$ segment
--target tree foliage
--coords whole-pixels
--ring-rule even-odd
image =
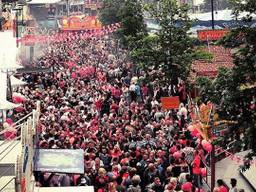
[[[207,91],[205,91],[204,97],[214,102],[218,107],[219,113],[223,119],[229,119],[238,121],[238,127],[245,128],[245,138],[244,142],[248,143],[248,147],[252,149],[255,155],[256,153],[256,143],[255,139],[256,135],[255,112],[255,102],[256,88],[255,84],[256,80],[256,37],[255,39],[256,29],[246,26],[242,26],[231,31],[232,32],[220,41],[225,46],[233,49],[233,60],[234,66],[232,70],[224,71],[220,72],[217,78],[212,82]],[[234,0],[235,6],[234,13],[238,14],[242,11],[248,11],[250,14],[244,19],[250,22],[251,13],[256,13],[256,1],[252,0],[241,1],[239,0]]]
[[[181,77],[182,77],[185,81],[189,73],[192,57],[193,49],[193,45],[192,40],[189,36],[188,31],[191,26],[191,21],[188,16],[188,7],[184,5],[179,6],[176,0],[160,0],[156,3],[146,4],[144,8],[147,13],[159,24],[160,30],[155,33],[153,37],[146,36],[143,40],[137,42],[141,46],[135,46],[132,52],[133,59],[135,59],[135,62],[143,63],[144,68],[153,67],[162,71],[167,79]],[[146,60],[140,59],[142,58],[147,58]]]
[[[121,35],[122,39],[121,39],[124,45],[127,46],[132,42],[129,41],[136,41],[140,39],[146,35],[147,34],[146,25],[144,21],[142,10],[142,6],[139,0],[126,0],[124,4],[122,5],[120,9],[119,16],[121,19],[122,27],[119,32]]]
[[[117,34],[119,39],[120,38],[123,45],[127,47],[130,42],[128,41],[136,41],[142,36],[147,33],[146,32],[146,25],[144,22],[142,11],[142,6],[138,0],[104,0],[103,3],[103,7],[100,11],[100,19],[102,23],[106,25],[119,22],[121,23],[121,27]]]
[[[124,0],[103,0],[103,6],[100,11],[99,16],[99,18],[103,25],[107,25],[115,23],[121,22],[121,18],[119,16],[120,9],[124,3]]]

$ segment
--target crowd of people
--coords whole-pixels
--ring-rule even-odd
[[[111,37],[106,36],[101,38],[77,39],[72,41],[66,40],[60,43],[51,44],[44,51],[44,55],[37,61],[37,65],[44,67],[54,67],[54,72],[39,74],[26,74],[23,78],[29,84],[23,88],[18,88],[18,91],[29,99],[24,102],[23,108],[14,115],[18,118],[35,108],[37,99],[41,101],[41,114],[38,128],[38,147],[45,149],[84,149],[84,174],[77,174],[69,173],[65,174],[55,173],[35,172],[35,178],[38,186],[48,187],[57,186],[94,186],[96,192],[144,192],[171,192],[180,191],[185,192],[202,191],[204,162],[207,162],[208,155],[201,145],[200,136],[194,137],[187,129],[188,125],[191,120],[189,108],[187,104],[187,97],[185,86],[181,80],[173,80],[164,84],[159,83],[162,77],[159,71],[152,70],[148,71],[135,70],[132,64],[127,57],[127,51],[117,47]],[[179,109],[167,110],[160,105],[162,96],[179,96],[181,103]],[[220,184],[215,191],[224,191]]]

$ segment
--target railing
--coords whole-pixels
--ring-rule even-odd
[[[34,146],[34,137],[36,133],[36,128],[39,120],[40,112],[40,102],[37,102],[37,109],[28,114],[13,124],[13,126],[18,132],[19,130],[21,135],[11,140],[5,140],[0,146],[7,144],[6,148],[0,152],[0,162],[15,148],[17,144],[21,143],[22,147],[22,153],[17,158],[17,163],[15,176],[0,190],[1,191],[6,188],[13,179],[15,179],[15,191],[17,192],[26,190],[29,191],[33,191],[34,184],[32,181],[33,170]],[[11,166],[4,171],[0,174],[0,178],[4,176],[13,166]],[[5,130],[0,132],[0,135],[5,133]],[[14,142],[18,140],[20,140],[20,142]]]
[[[19,126],[20,125],[22,125],[20,124],[28,119],[26,118],[28,118],[33,115],[33,112],[32,112],[28,114],[17,121],[12,125],[15,127],[15,128]]]
[[[40,102],[37,102],[37,109],[33,111],[32,115],[33,116],[28,118],[26,122],[24,122],[21,126],[21,134],[22,154],[17,158],[16,181],[16,192],[23,191],[26,189],[26,191],[33,191],[34,189],[33,174],[34,161],[33,163],[34,155],[34,140],[33,140],[36,134],[36,128],[39,121],[40,111]]]
[[[0,190],[0,192],[2,192],[12,181],[16,179],[16,177],[14,177],[8,181]]]

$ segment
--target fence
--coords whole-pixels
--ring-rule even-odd
[[[34,191],[33,167],[34,165],[33,158],[34,160],[34,140],[36,133],[36,128],[39,120],[40,112],[40,102],[38,102],[37,105],[37,109],[32,111],[32,116],[29,116],[27,120],[21,125],[21,137],[22,151],[21,155],[17,157],[16,176],[16,192],[19,192]]]

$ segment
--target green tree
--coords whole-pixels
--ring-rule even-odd
[[[214,102],[218,107],[218,111],[220,115],[220,118],[238,121],[238,127],[245,129],[245,138],[244,142],[248,143],[248,147],[252,149],[255,155],[256,153],[256,142],[255,138],[256,136],[255,113],[255,102],[256,88],[255,84],[256,80],[256,40],[255,36],[256,32],[256,28],[252,28],[248,25],[232,30],[227,36],[222,39],[220,43],[227,47],[233,48],[233,60],[234,66],[232,70],[222,71],[214,81],[209,88],[207,98]],[[251,14],[256,12],[256,1],[252,0],[242,1],[238,0],[234,0],[234,14],[239,15],[242,11],[246,11],[249,13],[246,18],[243,19],[246,21],[251,21]]]
[[[234,65],[232,77],[233,86],[228,90],[230,94],[230,98],[229,104],[231,109],[233,109],[233,116],[236,115],[240,125],[246,128],[246,135],[249,141],[249,145],[253,150],[256,155],[256,144],[255,139],[256,135],[255,116],[255,108],[252,108],[252,105],[255,101],[256,89],[255,85],[256,79],[256,40],[255,36],[256,32],[256,29],[250,27],[249,22],[248,25],[235,29],[226,37],[222,41],[223,45],[228,47],[232,47],[235,53],[233,55],[234,61]],[[256,1],[252,0],[240,1],[242,0],[233,0],[234,10],[234,14],[238,15],[242,12],[247,10],[248,14],[244,20],[250,22],[252,18],[252,14],[256,12]]]
[[[128,46],[130,40],[131,41],[136,41],[140,39],[146,34],[147,34],[146,25],[144,21],[142,10],[142,6],[139,0],[126,0],[124,4],[121,7],[119,12],[119,16],[121,19],[122,26],[119,32],[121,35],[122,40],[124,45]]]
[[[158,64],[160,52],[158,44],[159,40],[159,37],[155,35],[148,35],[142,38],[137,41],[130,41],[130,47],[132,47],[130,54],[131,57],[138,67],[146,71],[147,71],[149,67],[156,68],[158,68]]]
[[[103,6],[100,11],[99,14],[99,18],[103,25],[107,25],[115,23],[121,22],[121,19],[118,14],[120,9],[124,3],[124,0],[103,0]]]
[[[160,30],[154,35],[158,38],[151,39],[155,41],[157,39],[157,42],[154,43],[155,45],[150,52],[157,51],[158,57],[155,66],[162,70],[162,71],[168,79],[173,78],[182,77],[185,81],[190,71],[191,60],[192,62],[193,45],[192,40],[189,36],[188,31],[191,26],[191,21],[188,15],[188,6],[184,5],[179,6],[176,0],[160,0],[156,3],[152,3],[145,6],[145,11],[155,20],[156,20],[160,27]]]
[[[146,25],[144,22],[141,3],[137,0],[104,0],[103,3],[103,7],[100,11],[100,19],[103,24],[110,24],[114,23],[119,22],[121,23],[121,27],[119,31],[118,29],[117,36],[120,40],[121,39],[122,44],[126,47],[131,43],[133,43],[129,41],[137,41],[147,33],[146,29]]]

